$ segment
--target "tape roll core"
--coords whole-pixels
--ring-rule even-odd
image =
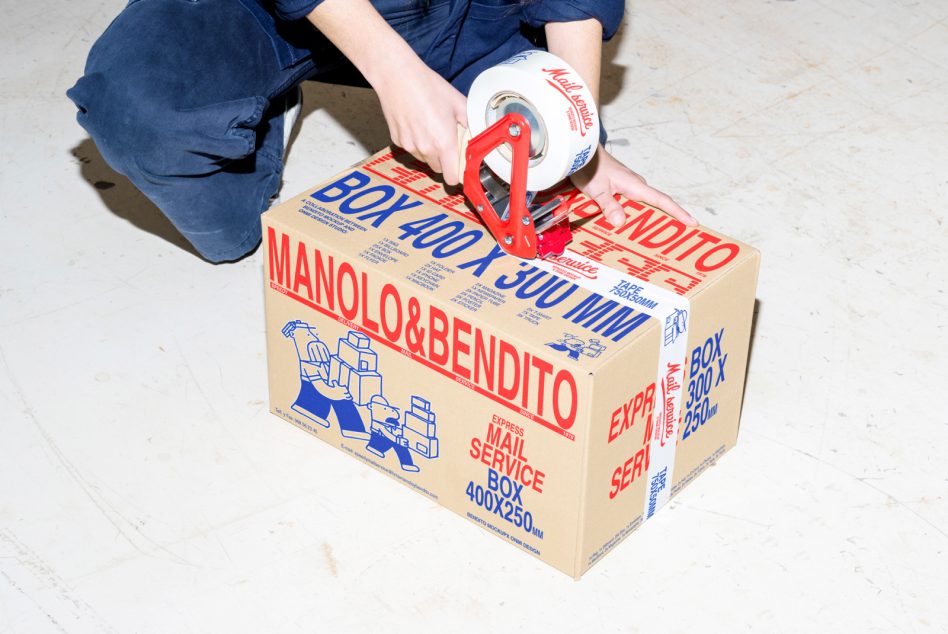
[[[493,123],[510,112],[516,112],[524,116],[531,129],[530,160],[531,158],[531,166],[541,161],[547,149],[548,141],[548,134],[545,123],[536,107],[521,95],[513,92],[506,92],[496,95],[490,102],[486,120],[488,125]],[[510,160],[509,149],[505,146],[498,148],[508,161]]]

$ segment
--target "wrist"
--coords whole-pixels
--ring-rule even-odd
[[[366,55],[360,63],[355,64],[371,86],[377,91],[383,90],[394,82],[403,85],[412,83],[412,79],[424,72],[427,68],[418,56],[402,38],[393,32],[393,37],[383,46],[379,46],[376,50],[385,52],[378,54]]]

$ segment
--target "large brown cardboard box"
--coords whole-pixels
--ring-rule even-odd
[[[503,254],[458,194],[447,192],[408,156],[385,151],[266,213],[262,216],[271,411],[572,576],[578,577],[736,443],[759,259],[757,250],[704,227],[690,228],[649,207],[627,200],[628,223],[615,230],[600,219],[595,204],[573,191],[564,191],[576,234],[564,256],[543,261],[522,261]]]

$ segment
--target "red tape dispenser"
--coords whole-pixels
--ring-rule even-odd
[[[557,197],[542,205],[530,205],[534,194],[527,191],[527,173],[530,156],[530,128],[523,115],[514,112],[507,114],[469,142],[466,151],[466,164],[463,176],[463,189],[466,196],[474,206],[480,217],[505,252],[524,259],[561,255],[572,238],[567,214],[556,214],[564,199]],[[511,146],[512,168],[509,190],[483,162],[487,154],[505,144]]]
[[[562,60],[546,51],[527,51],[483,72],[475,79],[468,96],[468,118],[473,136],[467,143],[462,172],[464,194],[504,251],[525,260],[561,255],[572,238],[567,211],[560,196],[541,204],[532,204],[537,192],[552,188],[591,160],[599,142],[599,119],[591,93],[577,73]]]

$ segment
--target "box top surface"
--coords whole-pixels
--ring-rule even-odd
[[[264,213],[264,223],[293,235],[287,254],[288,277],[301,266],[289,261],[316,248],[355,261],[395,282],[404,282],[420,294],[436,292],[442,308],[456,308],[474,322],[535,348],[548,347],[563,353],[573,363],[590,373],[628,345],[660,324],[647,314],[650,294],[666,292],[691,300],[746,259],[759,257],[752,247],[704,227],[688,227],[657,210],[631,200],[620,199],[629,216],[625,225],[615,230],[602,219],[596,204],[571,187],[540,193],[537,201],[563,195],[569,208],[574,237],[564,255],[547,261],[545,267],[504,254],[467,204],[458,187],[449,191],[406,152],[387,149]],[[603,266],[622,273],[625,282],[598,285]],[[264,231],[264,241],[271,240],[271,251],[285,244]],[[646,306],[640,311],[629,306],[629,298]],[[300,284],[286,277],[288,287]],[[623,296],[626,301],[619,302],[609,296]],[[272,253],[267,267],[275,267]]]

